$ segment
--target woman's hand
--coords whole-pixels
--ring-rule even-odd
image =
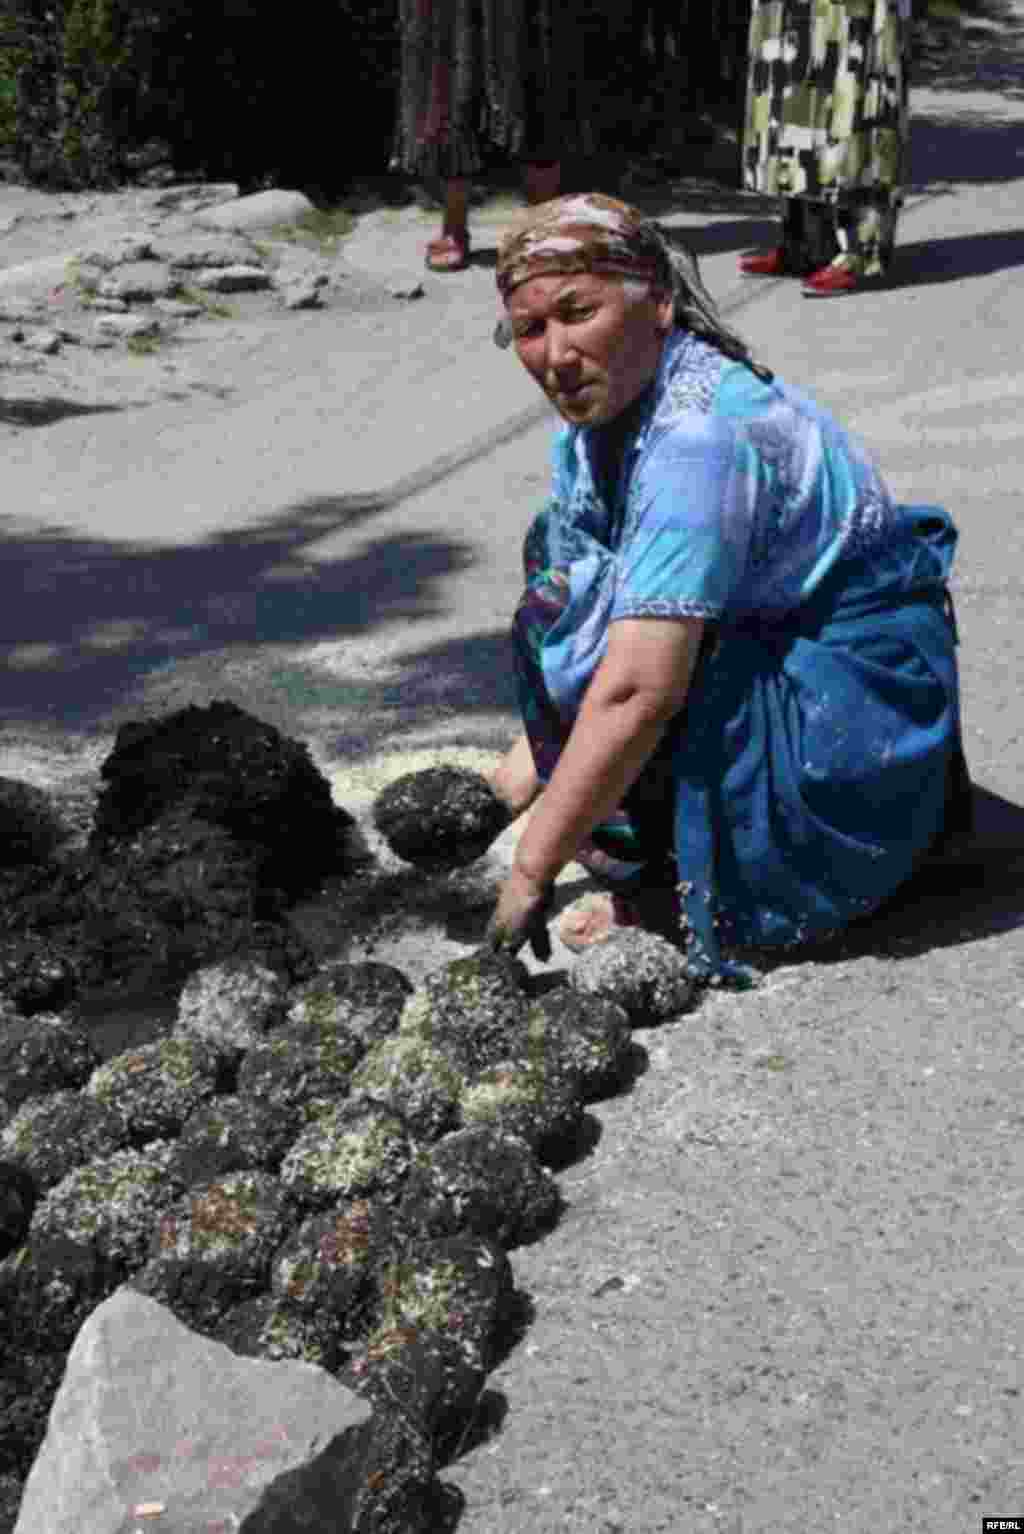
[[[551,885],[538,884],[514,867],[501,889],[497,905],[487,930],[486,942],[494,950],[514,954],[528,941],[535,957],[542,962],[550,961],[552,950],[546,921],[554,897]]]

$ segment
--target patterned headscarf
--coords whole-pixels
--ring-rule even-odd
[[[536,206],[525,220],[503,237],[498,248],[496,275],[499,293],[505,302],[517,286],[533,277],[584,272],[646,282],[672,295],[675,326],[697,334],[727,356],[754,366],[746,343],[725,325],[713,300],[700,279],[696,258],[684,245],[669,240],[659,225],[633,206],[598,192],[565,196]],[[512,330],[507,316],[502,316],[494,330],[494,343],[506,349],[512,342]]]
[[[663,250],[650,225],[637,210],[616,199],[597,193],[561,197],[535,207],[530,217],[505,236],[499,244],[496,275],[499,292],[505,300],[515,287],[534,276],[586,272],[668,283],[668,273]]]

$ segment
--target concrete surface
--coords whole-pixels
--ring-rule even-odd
[[[491,1380],[494,1438],[476,1445],[448,1472],[467,1498],[458,1534],[803,1534],[810,1529],[963,1534],[986,1516],[1024,1515],[1024,1436],[1020,1414],[1024,1225],[1021,1212],[1024,766],[1021,485],[1024,481],[1024,4],[971,63],[951,56],[945,87],[916,90],[913,177],[894,278],[886,288],[815,304],[790,281],[741,282],[735,255],[767,234],[764,211],[736,196],[695,193],[662,212],[693,239],[710,287],[772,368],[836,408],[871,444],[900,495],[949,506],[963,533],[956,579],[968,753],[987,829],[975,857],[939,878],[928,897],[828,950],[786,960],[749,995],[712,994],[694,1016],[642,1036],[649,1065],[630,1093],[597,1109],[601,1138],[561,1179],[571,1208],[554,1234],[513,1258],[537,1311],[525,1340]],[[113,721],[172,699],[236,696],[310,739],[341,787],[399,768],[407,750],[489,751],[515,727],[506,632],[518,588],[521,533],[544,493],[549,417],[512,357],[493,348],[493,241],[502,209],[475,220],[475,265],[454,277],[425,276],[426,298],[400,311],[312,315],[227,377],[228,398],[68,420],[8,442],[1,611],[8,665],[4,737],[11,762],[31,747],[94,757]],[[352,266],[383,279],[418,268],[431,220],[411,213],[366,217],[346,249]],[[459,949],[436,934],[437,958]]]

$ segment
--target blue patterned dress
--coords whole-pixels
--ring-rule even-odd
[[[905,880],[943,828],[950,765],[959,754],[959,711],[955,640],[946,585],[957,535],[943,509],[896,505],[873,463],[827,412],[777,379],[766,381],[685,331],[668,338],[655,382],[632,410],[619,472],[609,481],[605,456],[608,429],[562,428],[555,439],[552,494],[525,538],[526,590],[517,611],[515,632],[521,710],[541,780],[549,779],[616,619],[700,617],[709,627],[685,708],[619,812],[593,838],[636,882],[676,882],[694,966],[708,975],[722,972],[721,944],[786,945],[835,930],[882,904]]]

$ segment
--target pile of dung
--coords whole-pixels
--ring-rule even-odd
[[[509,813],[482,775],[460,768],[444,766],[405,775],[394,780],[378,797],[374,806],[374,823],[392,851],[403,860],[429,872],[463,867],[479,858],[509,823]]]
[[[61,1003],[69,998],[69,973],[84,992],[167,990],[200,965],[233,955],[259,954],[293,977],[312,969],[311,960],[285,918],[291,905],[330,878],[352,873],[348,841],[354,820],[332,802],[330,787],[304,747],[229,702],[215,702],[207,707],[188,707],[156,720],[125,724],[101,770],[102,785],[87,845],[69,848],[47,827],[38,803],[29,804],[34,837],[6,838],[23,855],[5,858],[0,866],[0,973],[5,989],[25,992],[28,974],[40,995],[35,1010],[55,1005],[38,978],[40,971],[64,976]]]

